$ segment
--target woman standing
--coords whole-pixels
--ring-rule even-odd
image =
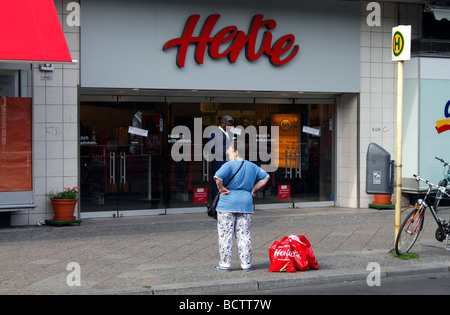
[[[218,189],[221,194],[217,207],[218,236],[220,259],[220,264],[214,268],[218,271],[230,271],[232,248],[233,234],[235,234],[242,270],[247,271],[253,270],[251,263],[252,254],[251,251],[251,244],[250,227],[253,210],[253,198],[257,190],[263,187],[269,179],[269,175],[257,165],[243,159],[244,154],[241,155],[238,151],[237,141],[230,141],[227,151],[229,162],[225,163],[215,174],[214,176]],[[236,175],[225,188],[222,184],[232,178],[236,173]]]

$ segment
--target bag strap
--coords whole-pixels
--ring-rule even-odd
[[[227,183],[228,184],[224,185],[226,187],[234,178],[240,170],[242,167],[245,161],[246,160],[242,161],[242,162],[239,168],[233,176]]]

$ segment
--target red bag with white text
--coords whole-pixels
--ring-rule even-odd
[[[316,259],[310,243],[305,236],[301,235],[295,236],[297,235],[289,235],[289,240],[293,254],[294,265],[296,269],[302,271],[306,271],[310,269],[319,269],[318,263]]]
[[[288,237],[286,236],[280,241],[275,241],[269,249],[269,255],[271,263],[270,267],[268,271],[271,272],[296,272],[295,266],[292,257],[291,245]]]

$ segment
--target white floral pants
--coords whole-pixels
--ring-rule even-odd
[[[220,257],[220,261],[219,265],[223,268],[230,268],[231,262],[233,238],[233,234],[235,235],[239,256],[241,263],[241,268],[246,269],[251,267],[252,252],[251,251],[251,242],[250,229],[252,214],[250,213],[239,213],[233,212],[217,211],[218,239]]]

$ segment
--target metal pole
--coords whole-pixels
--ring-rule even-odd
[[[401,203],[402,181],[402,129],[403,107],[403,71],[404,61],[398,61],[397,98],[397,124],[396,147],[396,175],[395,198],[395,239],[397,236],[401,223]]]

